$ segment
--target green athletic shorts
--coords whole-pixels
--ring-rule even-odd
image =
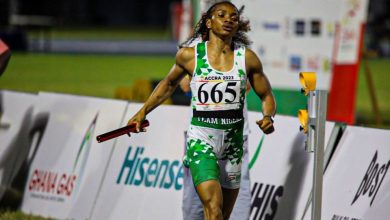
[[[183,161],[184,165],[190,168],[194,184],[196,186],[205,181],[210,180],[218,180],[223,188],[232,189],[236,189],[240,187],[242,157],[243,153],[243,129],[244,121],[243,119],[197,118],[193,118],[187,134],[187,150]]]

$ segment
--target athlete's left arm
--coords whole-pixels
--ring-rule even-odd
[[[274,130],[272,117],[276,114],[276,104],[275,100],[270,83],[263,71],[262,63],[255,53],[251,49],[246,49],[245,59],[246,65],[247,74],[252,87],[254,91],[259,97],[261,99],[262,105],[263,119],[256,122],[264,133],[268,134],[273,132]]]

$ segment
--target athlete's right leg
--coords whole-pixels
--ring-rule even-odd
[[[222,212],[223,200],[221,187],[218,180],[210,180],[203,182],[196,186],[197,191],[200,199],[202,201],[205,219],[208,220],[222,220],[223,218]]]
[[[215,154],[212,150],[211,146],[199,140],[189,140],[189,146],[190,146],[187,150],[186,159],[190,168],[193,181],[197,191],[199,197],[202,203],[203,207],[204,216],[206,220],[222,220],[222,206],[223,202],[221,186],[219,182],[219,167],[217,162],[217,158]]]
[[[193,181],[200,199],[202,203],[205,219],[215,219],[222,220],[222,205],[223,203],[221,186],[219,182],[220,172],[217,155],[216,155],[222,142],[222,130],[191,125],[188,132],[187,149],[186,155],[183,163],[190,168]]]
[[[206,220],[222,220],[222,203],[223,203],[221,186],[219,182],[219,173],[220,173],[216,155],[215,154],[212,146],[205,142],[201,140],[197,139],[190,139],[188,142],[188,146],[186,154],[185,162],[189,167],[192,176],[193,182],[195,186],[199,197],[202,203],[203,207],[204,216]]]

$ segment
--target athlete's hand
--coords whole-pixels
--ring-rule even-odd
[[[146,128],[141,128],[141,125],[143,121],[144,121],[146,116],[145,115],[144,111],[142,109],[134,115],[128,122],[127,125],[129,125],[136,124],[136,128],[135,133],[144,132],[146,132]],[[130,132],[128,135],[130,136]]]
[[[273,132],[274,132],[275,128],[274,130],[273,122],[272,118],[269,116],[265,116],[267,117],[262,117],[264,118],[258,121],[256,121],[256,125],[257,123],[259,127],[265,134],[269,134]]]

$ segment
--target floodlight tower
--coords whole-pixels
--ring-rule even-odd
[[[311,220],[321,220],[322,193],[323,175],[324,151],[324,144],[325,128],[327,104],[327,91],[321,90],[316,90],[316,73],[312,72],[300,72],[299,79],[302,87],[301,92],[307,96],[307,109],[302,109],[298,111],[298,118],[301,124],[301,129],[307,136],[305,148],[308,153],[314,153],[313,179],[312,198],[312,204]]]

